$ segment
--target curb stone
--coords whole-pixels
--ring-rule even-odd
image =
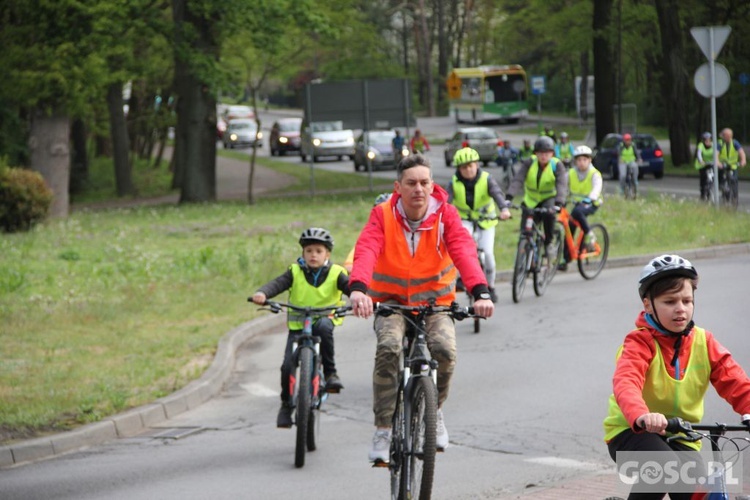
[[[223,336],[219,342],[213,362],[200,379],[193,381],[175,393],[140,407],[106,418],[101,421],[83,426],[75,430],[20,442],[0,447],[0,469],[49,458],[121,438],[132,437],[181,413],[196,408],[221,391],[232,373],[236,352],[240,346],[259,335],[267,333],[284,325],[285,317],[267,315],[240,325]],[[737,244],[678,251],[680,255],[691,260],[722,257],[750,253],[750,243]],[[615,268],[641,265],[654,255],[645,255],[608,259],[606,268]],[[512,271],[501,271],[496,274],[496,281],[509,281],[512,277]],[[551,495],[555,488],[541,488]]]
[[[266,315],[243,324],[225,334],[219,342],[212,364],[203,375],[176,392],[153,402],[78,428],[70,431],[19,442],[0,447],[0,469],[54,457],[90,446],[101,444],[120,438],[132,437],[181,413],[196,408],[220,392],[231,375],[235,362],[236,351],[249,340],[283,326],[286,316]]]

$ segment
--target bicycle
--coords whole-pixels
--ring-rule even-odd
[[[738,181],[736,169],[732,169],[728,164],[724,163],[719,167],[724,173],[719,175],[720,180],[719,187],[719,192],[723,203],[733,209],[737,209],[738,205]]]
[[[295,467],[300,468],[304,466],[306,451],[316,451],[316,436],[319,432],[319,412],[329,393],[325,390],[325,380],[319,348],[320,338],[312,335],[312,325],[315,318],[323,316],[344,317],[351,310],[351,306],[303,307],[267,300],[264,309],[276,314],[286,309],[288,314],[303,317],[303,329],[293,344],[294,371],[290,379],[291,406],[296,409],[294,421],[296,428]]]
[[[587,248],[585,241],[585,235],[579,222],[572,218],[565,207],[561,207],[558,216],[558,230],[564,234],[564,244],[569,257],[568,261],[577,261],[578,270],[584,279],[590,280],[596,278],[604,267],[607,259],[609,247],[609,238],[607,228],[601,223],[590,224],[590,230],[594,236],[595,241],[592,249]]]
[[[635,169],[630,167],[630,165],[626,164],[625,172],[624,195],[625,199],[636,199],[637,195],[637,169],[637,165]],[[632,172],[636,169],[636,173]]]
[[[726,432],[750,432],[750,428],[746,425],[729,425],[722,423],[708,424],[692,424],[680,418],[676,417],[668,419],[667,432],[676,434],[667,438],[667,442],[678,440],[690,442],[696,442],[702,439],[708,440],[711,444],[712,453],[724,452],[728,449],[734,453],[738,454],[750,447],[750,437],[727,437]],[[729,500],[724,469],[717,471],[708,471],[710,475],[706,478],[702,478],[707,486],[713,486],[712,491],[705,496],[710,500]],[[750,496],[741,495],[734,498],[738,500],[750,500]]]
[[[538,208],[527,209],[517,206],[511,206],[511,208],[522,209],[525,218],[524,227],[520,234],[514,265],[512,283],[512,296],[514,303],[519,303],[524,292],[528,275],[532,272],[534,292],[538,296],[542,296],[555,275],[557,271],[562,253],[563,232],[557,223],[551,244],[557,249],[553,256],[546,255],[547,265],[543,263],[542,249],[544,248],[544,235],[535,220],[535,216],[548,213],[557,209]]]
[[[429,500],[431,496],[436,455],[437,411],[437,361],[431,358],[426,341],[426,316],[444,313],[459,321],[474,316],[473,308],[464,308],[454,302],[449,306],[425,305],[413,306],[385,303],[375,303],[375,314],[386,317],[395,314],[402,314],[407,322],[400,362],[396,408],[392,419],[391,444],[388,462],[376,461],[372,467],[388,467],[390,471],[391,500]]]
[[[706,163],[704,168],[706,169],[706,187],[705,198],[702,198],[710,204],[716,205],[716,198],[714,190],[715,177],[714,172],[713,163]]]
[[[490,220],[496,220],[498,217],[488,217],[480,216],[480,219],[464,219],[472,222],[472,226],[471,233],[476,245],[476,247],[479,263],[483,273],[486,268],[486,256],[484,250],[478,245],[477,236],[478,229],[481,229],[479,225],[480,222]],[[473,327],[474,333],[480,333],[481,328],[480,319],[479,317],[475,317]],[[475,300],[471,292],[467,289],[466,291],[469,303],[469,307],[473,307]],[[489,283],[491,287],[494,283]]]

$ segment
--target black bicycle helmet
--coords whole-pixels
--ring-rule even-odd
[[[300,244],[303,248],[313,243],[318,243],[322,244],[330,251],[332,251],[334,244],[334,240],[329,231],[323,228],[313,227],[305,230],[301,235],[299,241]]]
[[[555,150],[555,144],[551,137],[545,136],[541,136],[534,142],[534,152],[550,152]]]
[[[662,278],[670,276],[683,276],[692,279],[698,279],[697,271],[689,261],[677,255],[664,254],[651,260],[642,270],[639,281],[639,294],[642,300],[645,297],[651,285],[656,281]]]

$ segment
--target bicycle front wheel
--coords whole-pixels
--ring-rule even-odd
[[[406,424],[405,425],[404,405],[403,398],[402,381],[400,380],[395,410],[393,415],[392,434],[389,456],[389,465],[391,484],[391,500],[403,500],[402,493],[402,480],[403,464],[406,460],[405,453],[404,437]]]
[[[522,235],[519,240],[515,259],[512,286],[512,297],[514,303],[519,303],[522,297],[526,284],[526,280],[529,270],[529,262],[533,255],[529,240]]]
[[[298,469],[304,466],[310,421],[312,397],[311,391],[312,387],[313,355],[312,349],[308,347],[304,347],[300,349],[299,358],[299,370],[297,382],[299,392],[298,392],[296,412],[296,421],[297,431],[296,436],[295,465]]]
[[[409,499],[430,500],[434,476],[436,450],[437,396],[437,389],[432,379],[428,377],[416,377],[414,381],[410,399],[411,403],[407,411],[407,452],[401,475],[403,499]]]
[[[547,255],[539,261],[543,263],[535,270],[533,282],[535,294],[541,297],[545,292],[548,285],[552,280],[556,273],[563,251],[562,244],[563,246],[564,229],[561,223],[557,222],[555,225],[555,232],[552,239],[552,244],[556,251],[551,255]],[[540,237],[538,243],[539,248],[545,248],[543,241]]]
[[[589,252],[582,238],[581,243],[577,265],[580,273],[585,279],[592,279],[596,278],[604,267],[607,259],[609,247],[609,237],[605,226],[601,224],[594,224],[589,227],[595,238],[594,250]]]

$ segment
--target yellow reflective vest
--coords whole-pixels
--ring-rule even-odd
[[[316,287],[310,284],[305,277],[304,272],[298,263],[290,265],[293,279],[289,294],[289,303],[301,307],[321,307],[332,306],[337,307],[344,304],[342,297],[342,291],[338,289],[337,285],[339,274],[347,272],[341,265],[332,264],[325,281]],[[295,311],[289,311],[287,317],[287,325],[290,330],[301,330],[303,327],[304,315]],[[343,323],[343,318],[331,318],[335,326]]]
[[[474,208],[468,207],[466,192],[466,186],[455,174],[452,179],[453,195],[453,200],[452,204],[456,207],[462,219],[467,220],[476,220],[485,219],[478,223],[481,228],[485,229],[497,225],[498,223],[494,201],[490,195],[488,186],[489,172],[482,172],[474,185]]]

